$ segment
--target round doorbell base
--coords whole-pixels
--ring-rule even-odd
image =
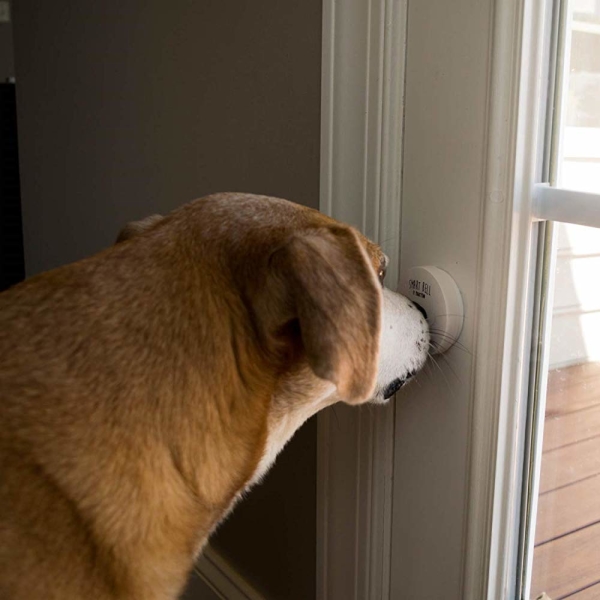
[[[449,349],[458,339],[462,330],[464,319],[464,311],[462,299],[459,288],[452,277],[446,271],[434,266],[422,266],[409,269],[402,281],[400,292],[420,307],[424,312],[429,325],[432,350],[432,354],[442,353]]]

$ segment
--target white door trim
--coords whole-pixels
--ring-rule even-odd
[[[228,600],[264,600],[264,597],[244,578],[240,574],[231,564],[209,545],[203,551],[196,563],[195,568],[197,574],[206,585],[221,598]]]
[[[357,227],[372,239],[379,242],[390,258],[387,285],[393,289],[397,284],[399,255],[402,129],[407,0],[323,0],[323,13],[321,176],[320,208],[323,212]],[[318,416],[317,520],[317,600],[333,599],[380,600],[389,597],[391,541],[392,490],[395,408],[393,401],[385,407],[350,408],[341,406],[323,412]]]
[[[470,441],[470,460],[466,542],[464,555],[463,598],[467,600],[494,600],[516,598],[520,516],[530,365],[537,240],[537,228],[532,221],[533,184],[541,180],[545,129],[545,115],[552,0],[504,0],[495,3],[489,107],[485,201],[477,309],[477,331]]]

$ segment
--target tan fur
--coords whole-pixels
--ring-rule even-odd
[[[128,227],[114,246],[90,258],[35,277],[0,295],[0,597],[4,599],[173,599],[182,590],[198,550],[241,492],[265,472],[279,450],[304,420],[332,401],[364,402],[375,385],[382,293],[375,274],[383,258],[379,249],[355,231],[312,210],[281,200],[240,194],[220,194],[197,200],[163,218],[156,216]]]
[[[164,216],[155,214],[147,217],[139,221],[129,223],[120,231],[116,241],[118,243],[135,237],[146,231],[158,223],[163,220]]]

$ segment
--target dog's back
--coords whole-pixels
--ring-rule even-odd
[[[182,416],[172,398],[187,387],[187,395],[202,374],[199,361],[192,362],[195,353],[186,347],[186,324],[186,297],[202,295],[187,293],[177,287],[190,284],[172,262],[179,260],[160,238],[117,245],[94,257],[33,278],[0,295],[0,497],[0,598],[9,600],[97,598],[172,598],[179,590],[171,582],[184,582],[203,532],[200,525],[213,515],[202,514],[185,488],[178,462],[185,460],[162,437],[169,423],[159,423],[158,412],[172,414],[172,425],[183,437]],[[145,581],[143,592],[128,576],[132,566]],[[158,561],[164,566],[159,573],[153,568]],[[182,517],[168,522],[170,513]],[[142,549],[149,549],[151,556],[144,556]],[[194,433],[202,437],[202,425]]]

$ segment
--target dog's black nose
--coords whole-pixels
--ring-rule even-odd
[[[397,378],[392,382],[384,389],[383,394],[385,400],[389,399],[392,396],[410,380],[416,375],[416,371],[411,371],[403,378]]]
[[[392,396],[404,385],[407,380],[398,378],[386,386],[383,392],[383,396],[385,400],[389,399]]]

